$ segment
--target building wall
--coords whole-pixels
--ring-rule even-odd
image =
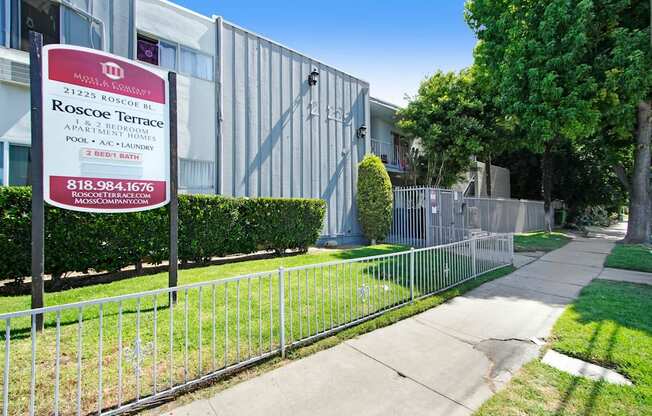
[[[178,121],[178,146],[180,178],[180,191],[192,193],[215,193],[216,137],[216,83],[178,73],[177,77]],[[215,69],[216,41],[216,26],[213,20],[161,0],[138,0],[136,7],[136,26],[139,33],[146,34],[190,48],[212,56]]]
[[[13,143],[28,144],[31,142],[30,105],[30,97],[28,85],[8,82],[0,82],[0,101],[2,109],[0,117],[0,140],[5,140]],[[13,69],[25,76],[24,79],[29,80],[28,66],[29,60],[27,53],[12,49],[0,48],[0,59],[3,59],[3,63],[0,63],[0,69],[6,74],[12,67],[17,68],[13,63],[22,64],[22,69]]]
[[[385,143],[393,145],[393,141],[392,132],[397,131],[393,123],[379,117],[374,116],[374,114],[372,111],[371,118],[371,129],[372,139]]]
[[[493,165],[491,167],[491,181],[492,197],[497,198],[511,198],[510,177],[510,173],[509,169]],[[487,196],[487,187],[485,163],[477,162],[478,187],[475,188],[477,192],[476,196]]]
[[[475,167],[464,174],[462,179],[452,186],[453,189],[462,192],[466,192],[471,182],[476,182],[469,191],[468,197],[487,197],[487,186],[485,166],[484,162],[475,161]],[[494,165],[491,166],[492,186],[492,197],[497,198],[511,198],[510,171],[506,168]]]
[[[357,128],[368,120],[368,84],[289,49],[224,21],[221,31],[221,73],[223,97],[222,122],[220,140],[219,192],[226,195],[241,196],[303,197],[323,198],[329,206],[323,233],[323,239],[336,238],[342,242],[361,239],[356,217],[355,200],[358,162],[365,153],[366,142],[356,137]],[[320,72],[316,86],[308,86],[308,76],[314,67]]]

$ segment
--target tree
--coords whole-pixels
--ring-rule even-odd
[[[586,149],[601,149],[601,159],[610,164],[629,196],[629,223],[625,241],[632,243],[646,243],[650,241],[650,224],[652,213],[652,191],[650,187],[650,138],[652,130],[652,39],[650,31],[650,0],[627,1],[617,0],[601,0],[595,8],[595,22],[589,34],[592,46],[591,50],[595,76],[600,84],[598,100],[602,116],[600,131],[580,144]]]
[[[491,168],[494,158],[510,148],[514,149],[522,147],[519,136],[515,135],[513,121],[500,110],[495,99],[497,95],[496,85],[487,72],[482,71],[480,67],[473,65],[470,70],[471,78],[471,87],[474,95],[481,104],[481,110],[478,116],[481,126],[480,133],[478,138],[481,144],[481,149],[477,155],[485,164],[486,190],[487,196],[492,197],[492,173]]]
[[[500,108],[514,117],[521,130],[527,132],[527,145],[532,150],[543,154],[543,182],[544,198],[548,207],[550,199],[552,156],[559,144],[569,140],[580,151],[590,151],[600,155],[599,161],[609,163],[629,195],[630,217],[626,241],[636,243],[649,242],[652,192],[650,188],[650,137],[652,127],[652,38],[650,34],[650,4],[648,0],[470,0],[467,4],[467,22],[476,32],[480,41],[475,52],[476,64],[488,73],[498,86]]]
[[[600,206],[609,214],[617,213],[626,202],[626,196],[610,165],[606,162],[599,147],[591,149],[577,146],[569,141],[556,150],[553,155],[553,168],[556,173],[553,184],[553,198],[563,200],[566,205],[568,212],[567,220],[572,223],[588,209],[592,207]],[[541,181],[541,155],[525,149],[514,151],[507,151],[495,158],[502,166],[509,166],[511,175],[511,190],[513,198],[536,199],[540,197]]]
[[[426,185],[450,186],[457,182],[461,173],[467,171],[471,164],[473,156],[482,150],[481,140],[482,126],[480,119],[482,104],[474,93],[471,74],[467,69],[459,73],[438,71],[432,76],[422,82],[416,96],[411,98],[407,106],[398,112],[399,126],[411,139],[418,139],[420,151],[423,155],[423,161],[420,165]]]
[[[589,136],[597,130],[600,113],[596,107],[596,93],[598,86],[587,58],[587,52],[590,47],[587,32],[593,20],[592,2],[588,0],[577,1],[559,0],[540,1],[536,0],[469,0],[466,5],[466,20],[480,40],[474,52],[475,64],[495,83],[497,95],[496,104],[521,127],[527,148],[543,155],[542,184],[547,227],[552,228],[552,213],[551,209],[553,177],[552,166],[552,156],[556,146],[566,141]]]
[[[356,199],[358,207],[358,219],[364,234],[374,245],[377,240],[382,240],[388,235],[391,226],[392,218],[393,195],[391,182],[388,174],[380,158],[368,153],[358,165],[358,178]]]

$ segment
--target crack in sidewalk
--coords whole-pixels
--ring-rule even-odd
[[[455,399],[446,395],[415,379],[386,363],[359,349],[355,347],[348,342],[344,342],[345,345],[357,352],[373,360],[396,373],[400,378],[405,378],[422,387],[442,397],[459,405],[472,412],[475,410],[466,405]]]
[[[456,340],[472,347],[475,347],[476,344],[484,340],[469,334],[459,331],[455,331],[464,335],[478,339],[478,341],[474,342],[448,332],[443,329],[433,325],[427,322],[422,321],[417,317],[411,318],[416,322],[424,326],[429,329],[434,330],[444,335],[452,338]],[[453,330],[453,328],[447,328]]]

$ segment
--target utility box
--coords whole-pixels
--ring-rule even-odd
[[[480,225],[481,225],[480,218],[480,212],[478,207],[474,206],[468,206],[466,207],[467,217],[467,227],[470,228],[481,228]]]

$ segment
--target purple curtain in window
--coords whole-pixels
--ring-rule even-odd
[[[155,65],[159,65],[158,58],[158,42],[139,36],[137,40],[137,59],[141,61],[149,63]]]

